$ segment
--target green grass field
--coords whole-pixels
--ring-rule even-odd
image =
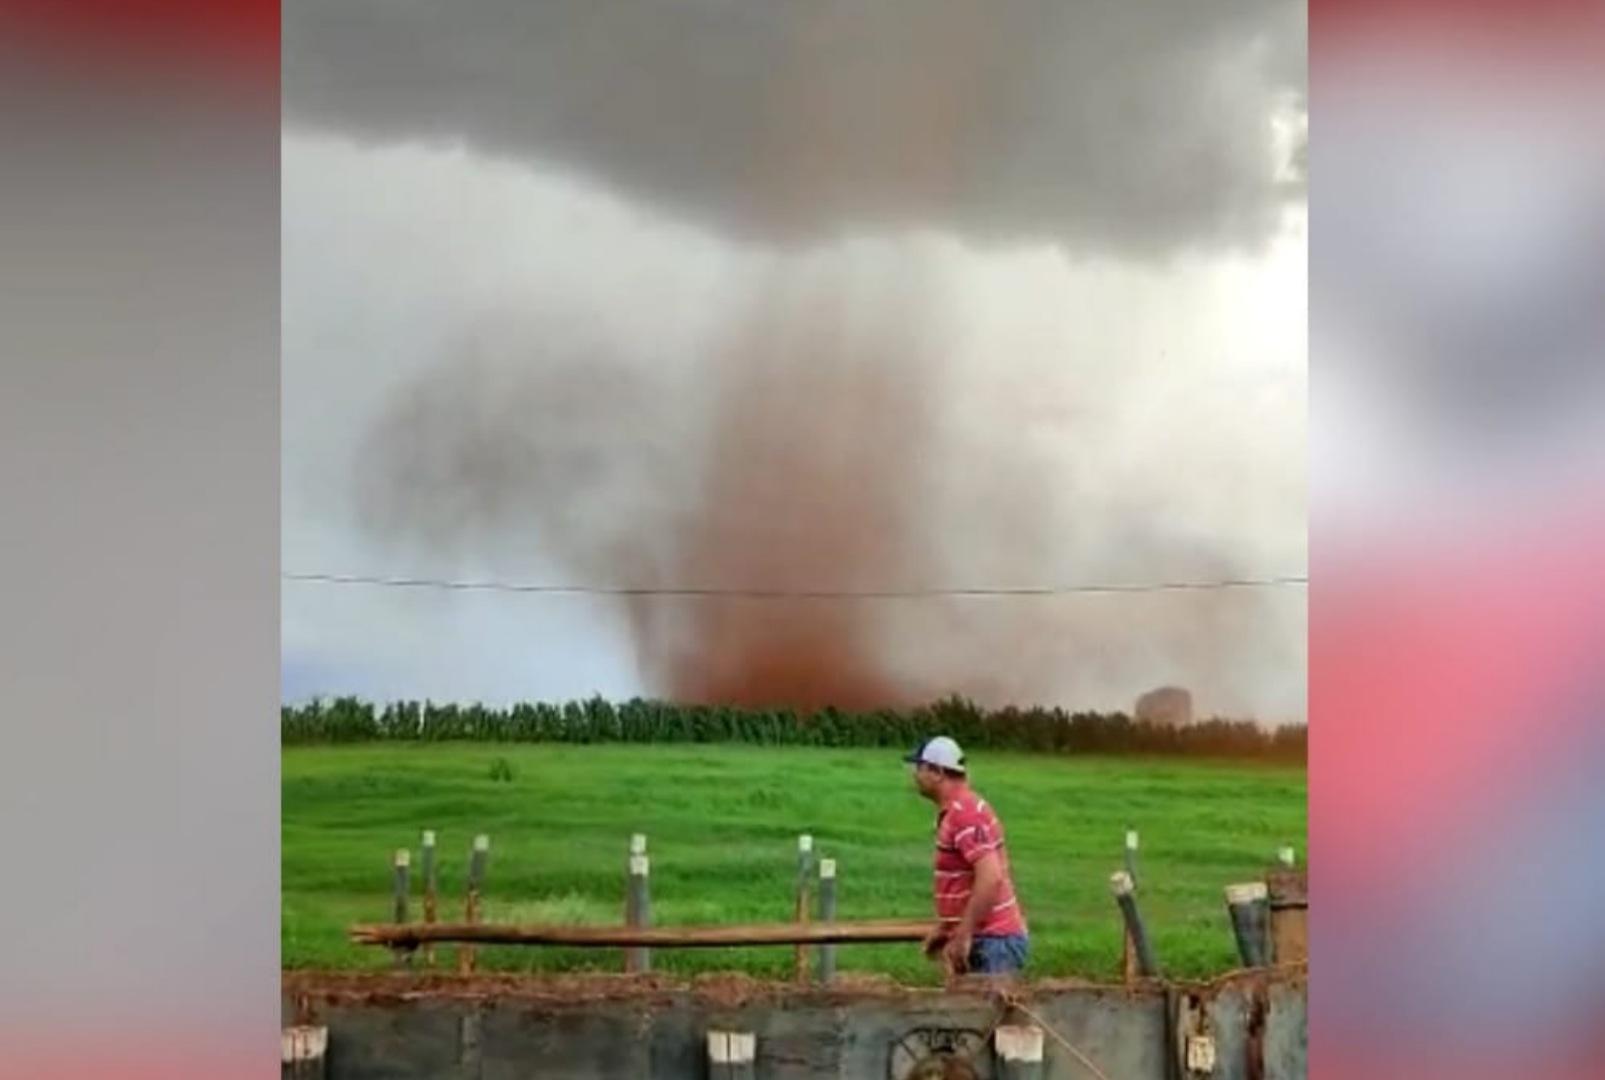
[[[443,918],[459,917],[469,844],[477,831],[493,838],[484,915],[488,921],[618,924],[622,919],[625,858],[631,832],[649,834],[654,921],[663,924],[712,924],[790,919],[798,833],[813,833],[818,854],[839,860],[840,918],[928,917],[932,807],[917,797],[896,752],[703,745],[390,745],[284,749],[282,760],[282,957],[285,968],[382,968],[388,954],[346,942],[348,924],[390,920],[391,856],[399,847],[417,848],[422,828],[437,830]],[[1306,845],[1306,778],[1303,768],[1175,760],[980,754],[972,757],[973,780],[1005,820],[1018,889],[1033,931],[1032,975],[1112,976],[1119,970],[1120,928],[1106,880],[1121,864],[1126,823],[1141,830],[1140,901],[1162,968],[1173,976],[1203,976],[1237,966],[1222,894],[1225,884],[1257,878],[1280,844]],[[780,976],[792,962],[788,948],[657,952],[654,967],[679,973],[720,969]],[[479,953],[482,970],[620,970],[617,952],[490,948]],[[937,974],[912,945],[842,947],[840,969],[888,973],[910,984],[934,982]],[[512,780],[491,778],[498,757],[511,764]],[[415,882],[413,917],[422,911]]]

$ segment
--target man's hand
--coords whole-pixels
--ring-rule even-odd
[[[943,957],[949,972],[955,975],[963,974],[968,970],[969,958],[973,943],[972,931],[961,925],[950,934],[943,949]]]
[[[949,932],[946,924],[938,923],[926,936],[922,944],[922,951],[926,957],[934,959],[938,956],[948,940]]]

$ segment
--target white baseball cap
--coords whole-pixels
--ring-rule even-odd
[[[962,750],[954,740],[946,736],[937,736],[928,740],[912,753],[903,759],[910,764],[925,764],[962,773],[966,772]]]

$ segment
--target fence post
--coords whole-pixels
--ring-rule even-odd
[[[281,1032],[281,1080],[322,1080],[326,1075],[326,1056],[328,1041],[328,1030],[326,1026],[302,1025],[283,1028]]]
[[[709,1031],[707,1037],[709,1075],[712,1080],[752,1080],[756,1077],[755,1064],[756,1036],[752,1033]]]
[[[1034,1026],[999,1025],[994,1031],[993,1042],[999,1065],[999,1080],[1040,1080],[1044,1075],[1044,1036],[1041,1028]]]
[[[1268,900],[1271,946],[1271,959],[1278,964],[1297,963],[1307,961],[1307,921],[1308,887],[1306,870],[1284,870],[1269,872],[1266,881]]]
[[[437,920],[437,881],[435,855],[436,851],[436,834],[434,830],[424,830],[422,834],[421,847],[421,873],[423,880],[423,915],[425,924],[434,924]],[[427,943],[424,949],[425,963],[432,968],[435,961],[434,943]]]
[[[1225,890],[1226,900],[1241,959],[1246,967],[1264,967],[1268,961],[1269,908],[1267,887],[1262,881],[1227,886]]]
[[[1124,855],[1125,871],[1131,879],[1135,888],[1137,878],[1136,865],[1139,844],[1139,834],[1135,829],[1128,827],[1125,834]],[[1125,931],[1122,938],[1122,973],[1124,982],[1128,985],[1135,981],[1138,971],[1137,959],[1129,931]]]
[[[394,871],[393,894],[393,922],[399,925],[408,923],[409,879],[410,853],[409,849],[398,849],[394,854],[393,863]],[[409,965],[411,960],[411,951],[396,948],[393,952],[393,964],[399,968]]]
[[[800,924],[806,924],[809,920],[809,892],[810,878],[813,866],[813,836],[803,833],[798,839],[798,868],[796,886],[795,921]],[[799,942],[795,952],[795,982],[802,983],[808,982],[809,947]]]
[[[480,894],[485,876],[490,842],[488,834],[478,834],[472,844],[465,908],[465,922],[473,924],[480,922]],[[459,950],[459,973],[466,974],[473,972],[475,967],[475,948],[471,945],[463,945]]]
[[[631,837],[627,873],[626,924],[633,927],[644,927],[650,925],[649,860],[646,852],[647,840],[645,834],[635,834]],[[631,973],[643,973],[650,970],[650,950],[644,947],[628,948],[625,954],[625,971]]]
[[[823,923],[833,923],[836,918],[837,890],[837,864],[835,859],[821,859],[819,863],[819,920]],[[822,984],[828,984],[834,979],[836,963],[836,945],[826,944],[818,949],[818,981]]]
[[[1119,907],[1136,957],[1139,971],[1145,977],[1151,977],[1157,974],[1157,965],[1136,905],[1133,882],[1123,870],[1111,875],[1110,886]]]

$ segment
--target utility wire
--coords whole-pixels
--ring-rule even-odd
[[[1294,575],[1203,580],[1126,583],[1095,583],[1010,587],[943,587],[871,590],[689,587],[640,587],[552,583],[526,583],[491,580],[466,580],[350,574],[285,572],[280,578],[293,583],[528,594],[555,594],[645,597],[733,598],[771,600],[888,600],[956,597],[1043,597],[1078,594],[1148,593],[1307,586],[1308,575]]]

